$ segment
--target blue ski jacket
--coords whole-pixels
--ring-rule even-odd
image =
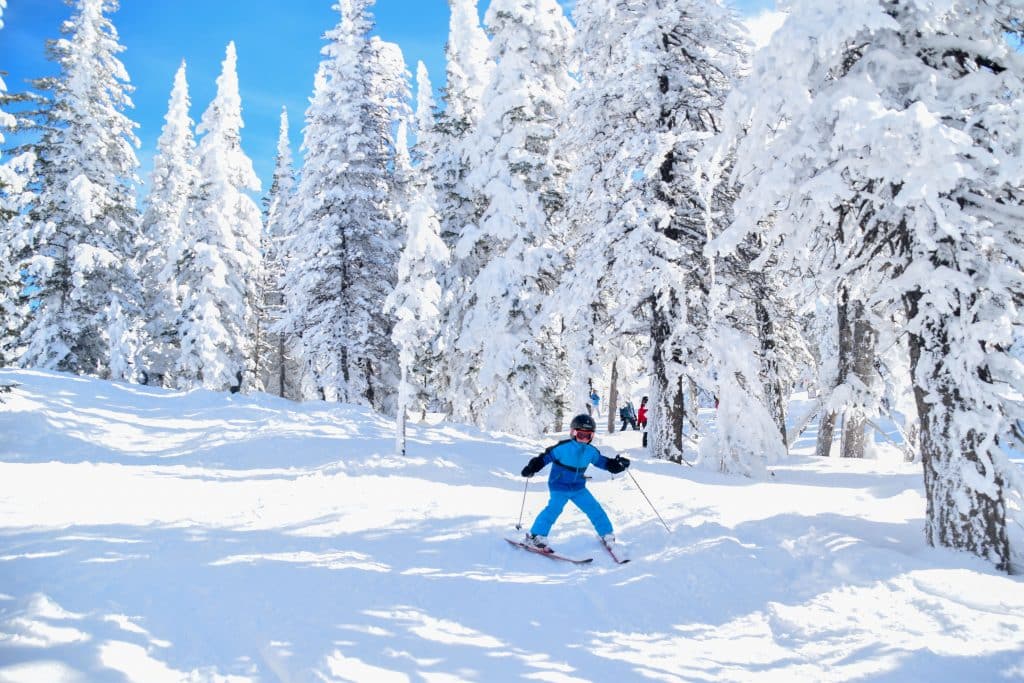
[[[583,473],[591,463],[599,468],[607,470],[607,465],[611,460],[600,454],[598,449],[590,444],[578,442],[568,438],[546,449],[543,454],[545,465],[551,464],[552,468],[548,478],[549,489],[565,491],[576,491],[584,488],[586,481]]]

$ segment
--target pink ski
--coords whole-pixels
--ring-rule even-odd
[[[620,559],[615,550],[610,546],[602,539],[600,539],[602,545],[607,551],[613,560],[618,564],[624,564],[630,562],[629,558]]]
[[[505,540],[510,544],[530,552],[548,557],[555,560],[559,560],[579,565],[591,563],[594,558],[578,559],[574,559],[560,555],[549,549],[545,550],[540,548],[506,538]]]

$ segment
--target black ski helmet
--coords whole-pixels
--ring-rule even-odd
[[[590,415],[586,414],[579,414],[573,418],[570,425],[570,429],[590,431],[596,431],[596,423]]]

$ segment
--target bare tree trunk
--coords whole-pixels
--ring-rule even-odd
[[[380,408],[376,404],[376,394],[373,381],[376,372],[370,360],[366,359],[361,364],[365,367],[364,373],[366,384],[366,390],[365,395],[368,405],[372,408],[376,409]]]
[[[683,381],[680,377],[676,385],[673,400],[673,418],[672,429],[673,443],[679,454],[679,460],[675,461],[680,463],[683,459],[684,449],[684,428],[687,416],[685,401],[685,394],[683,388]]]
[[[406,430],[407,409],[408,395],[408,370],[403,362],[400,372],[400,383],[398,395],[398,406],[396,420],[396,453],[404,457],[407,453]]]
[[[255,323],[255,341],[253,355],[253,372],[257,382],[262,384],[261,374],[262,370],[260,362],[263,354],[264,342],[262,324],[262,317],[264,314],[264,310],[258,310]]]
[[[347,345],[343,345],[340,350],[340,365],[342,370],[342,374],[344,382],[344,392],[337,399],[339,402],[348,403],[356,402],[349,396],[350,388],[349,354]]]
[[[829,457],[831,453],[831,448],[833,440],[834,434],[836,415],[835,411],[823,411],[819,426],[817,437],[815,455],[822,457]]]
[[[279,388],[279,396],[283,398],[286,396],[285,384],[286,380],[286,370],[285,366],[286,362],[285,353],[285,339],[284,334],[278,334],[278,354],[279,366],[278,370]]]
[[[607,406],[607,425],[609,433],[614,433],[617,415],[618,395],[618,381],[617,358],[613,362],[611,370],[611,376]]]
[[[907,446],[907,462],[917,462],[920,458],[920,427],[917,422],[908,426],[905,439]]]
[[[326,391],[319,373],[313,367],[311,362],[307,360],[307,371],[309,376],[312,377],[315,389],[321,401],[326,401]]]
[[[839,326],[839,384],[845,383],[853,373],[856,342],[856,328],[860,310],[860,301],[852,301],[844,287],[840,293]],[[844,410],[842,428],[839,438],[839,452],[841,458],[864,458],[864,428],[867,426],[855,410]]]
[[[758,299],[755,303],[758,337],[760,344],[764,377],[763,381],[765,396],[769,410],[780,433],[784,448],[788,451],[786,423],[786,400],[783,394],[778,368],[778,361],[775,353],[776,345],[774,327],[770,314],[762,299]]]
[[[837,313],[836,317],[838,345],[837,372],[834,385],[827,388],[827,393],[822,396],[823,404],[827,404],[837,386],[845,383],[850,363],[847,361],[853,343],[850,328],[847,296],[845,287],[839,290],[836,307]],[[824,411],[819,428],[816,449],[816,455],[829,458],[834,437],[835,425],[837,416],[834,411]],[[841,435],[845,432],[845,419],[842,425],[843,429]]]
[[[671,380],[669,368],[670,363],[679,361],[668,347],[671,334],[671,322],[662,307],[653,304],[651,322],[652,354],[652,389],[649,404],[649,427],[651,452],[654,457],[665,459],[675,462],[683,462],[683,426],[685,418],[685,410],[681,380]]]
[[[553,400],[554,408],[554,423],[552,426],[554,434],[562,431],[565,423],[567,408],[571,410],[573,403],[566,399],[568,394],[565,387],[562,387],[555,392],[557,397]],[[568,366],[568,354],[563,345],[557,344],[557,361],[559,366],[564,368]],[[564,336],[565,328],[565,319],[560,317],[558,321],[558,332],[559,336]]]
[[[864,304],[859,301],[849,301],[848,306],[847,335],[848,343],[844,360],[846,367],[844,377],[855,377],[867,388],[873,383],[875,352],[875,331],[866,319]],[[868,422],[862,410],[855,408],[847,412],[841,443],[841,458],[863,458],[865,453]]]
[[[692,429],[691,435],[695,436],[700,432],[699,411],[699,394],[697,384],[691,379],[686,380],[686,397],[689,408],[686,412],[687,419]]]

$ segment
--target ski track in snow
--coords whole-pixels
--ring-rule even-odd
[[[600,546],[584,516],[569,505],[550,538],[557,551],[595,561],[579,568],[510,547],[525,487],[518,470],[552,438],[522,439],[445,423],[410,425],[409,458],[395,457],[392,422],[360,408],[206,392],[175,392],[44,372],[2,370],[0,377],[23,385],[0,404],[0,683],[31,681],[233,682],[278,681],[554,681],[970,681],[1024,679],[1024,585],[971,556],[926,547],[922,531],[924,507],[920,470],[876,443],[878,459],[852,462],[806,457],[813,449],[813,425],[765,483],[642,458],[639,432],[599,433],[596,444],[607,455],[622,451],[634,460],[633,474],[673,530],[667,533],[629,477],[594,470],[590,486],[613,520],[633,562],[616,567]],[[542,477],[529,483],[523,524],[528,525],[547,499]],[[809,402],[795,401],[789,414],[803,416]]]

